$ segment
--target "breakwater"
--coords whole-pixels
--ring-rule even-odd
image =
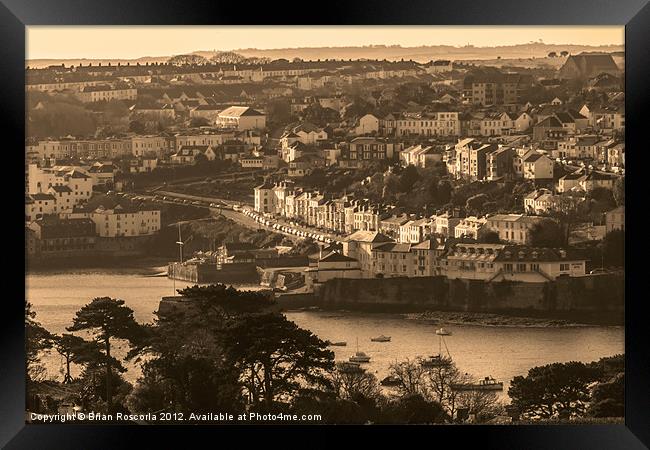
[[[326,309],[346,309],[383,312],[410,312],[431,310],[523,314],[540,317],[550,317],[598,323],[622,324],[624,311],[624,276],[616,273],[581,277],[561,277],[554,281],[542,283],[529,283],[508,281],[488,282],[477,280],[448,279],[440,276],[432,277],[369,279],[332,279],[318,287],[311,299],[301,297],[304,306],[319,306]],[[279,303],[295,304],[294,299],[278,297]]]

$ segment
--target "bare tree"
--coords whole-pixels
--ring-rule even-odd
[[[337,363],[336,367],[331,374],[331,380],[334,391],[339,398],[348,400],[352,400],[361,396],[368,398],[377,398],[381,396],[381,392],[375,376],[364,369],[359,367],[354,368],[344,363]]]
[[[396,362],[390,365],[390,375],[400,381],[396,388],[400,396],[403,396],[416,394],[421,395],[426,398],[428,397],[428,391],[425,377],[426,371],[422,366],[419,361],[415,361],[408,359],[401,362]]]

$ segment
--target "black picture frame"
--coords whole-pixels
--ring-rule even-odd
[[[647,140],[643,140],[650,96],[647,85],[650,75],[650,6],[646,0],[609,1],[605,0],[547,0],[543,2],[504,0],[466,2],[432,1],[389,2],[385,1],[331,1],[324,4],[250,3],[179,0],[158,1],[96,0],[2,0],[0,7],[0,70],[4,96],[0,112],[5,135],[6,175],[17,174],[13,166],[21,164],[24,143],[25,25],[223,25],[227,24],[376,25],[625,25],[627,145],[632,151],[627,167],[626,188],[629,202],[643,201],[642,170],[647,154]],[[417,445],[410,435],[416,431],[442,445],[447,438],[456,444],[467,438],[476,439],[483,448],[548,448],[586,449],[643,448],[650,445],[650,388],[650,362],[647,317],[644,313],[645,292],[642,277],[643,238],[640,234],[643,207],[627,209],[627,243],[628,275],[626,279],[626,406],[625,425],[525,426],[451,426],[398,428],[366,427],[353,433],[369,430],[383,437],[389,433],[399,439],[398,431],[409,433],[408,442]],[[148,448],[158,444],[167,449],[175,437],[211,440],[215,433],[223,438],[225,432],[248,443],[254,432],[243,434],[241,427],[144,427],[77,425],[25,425],[24,354],[23,302],[20,297],[25,294],[24,276],[5,273],[0,368],[0,445],[9,448],[111,448],[134,442],[135,432],[146,440]],[[24,204],[11,176],[4,176],[8,180],[6,208],[11,230],[23,236],[19,222]],[[266,427],[258,434],[261,439],[295,440],[279,430]],[[303,434],[299,440],[313,439],[323,427],[298,427]],[[14,253],[5,251],[6,270],[17,270]],[[5,233],[6,241],[13,241],[14,232]]]

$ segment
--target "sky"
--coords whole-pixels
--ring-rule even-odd
[[[224,51],[249,48],[268,49],[307,47],[329,47],[375,45],[400,45],[404,47],[427,45],[448,45],[461,46],[469,44],[479,47],[519,44],[542,40],[545,44],[624,45],[624,27],[618,26],[498,26],[475,26],[471,27],[449,26],[124,26],[28,26],[26,33],[26,59],[107,58],[121,58],[128,59],[149,56],[171,56],[201,50],[211,50]]]

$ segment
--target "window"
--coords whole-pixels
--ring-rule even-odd
[[[518,264],[517,265],[517,271],[520,272],[526,272],[526,264],[524,263],[520,263]]]
[[[567,271],[569,270],[569,266],[568,262],[567,264],[562,264],[561,262],[560,267],[560,271]]]
[[[505,264],[504,265],[504,271],[508,272],[512,272],[513,270],[513,265],[509,263]]]

